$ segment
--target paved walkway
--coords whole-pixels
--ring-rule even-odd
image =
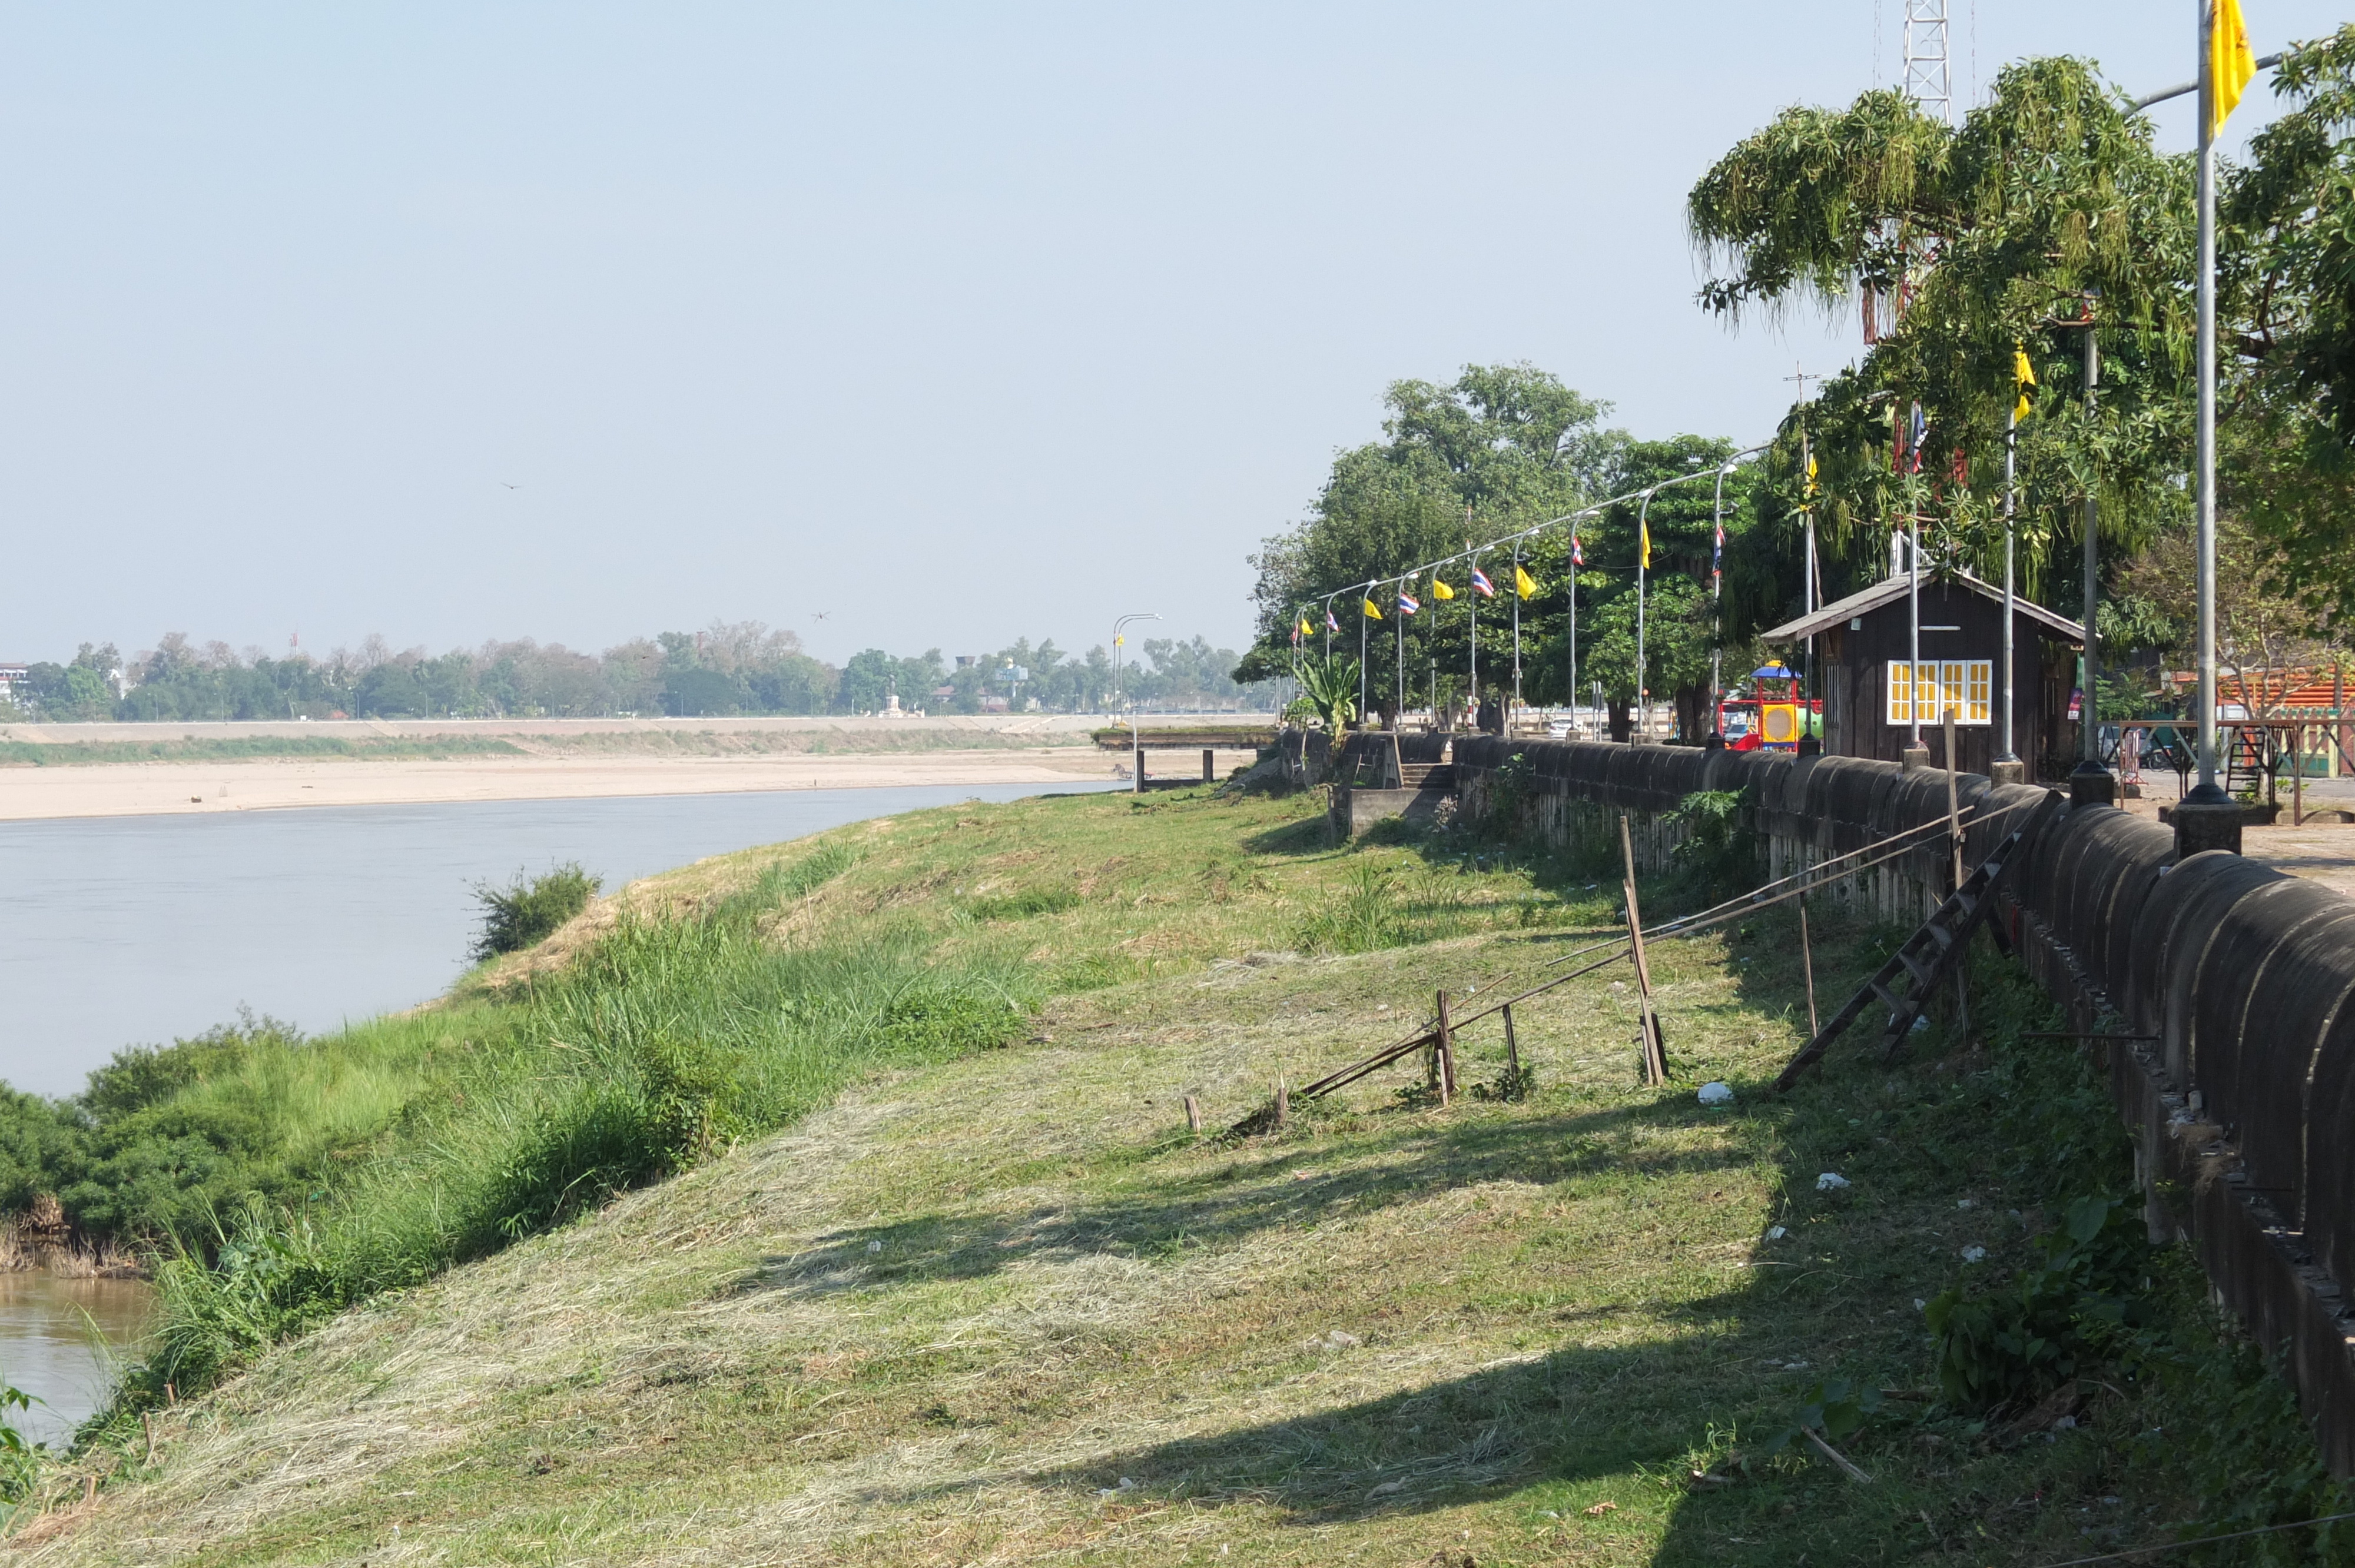
[[[2355,898],[2355,825],[2310,821],[2300,827],[2289,826],[2291,793],[2286,786],[2280,789],[2281,823],[2272,827],[2251,826],[2243,829],[2243,853],[2291,874],[2310,878]],[[2176,776],[2146,768],[2143,777],[2143,799],[2121,803],[2130,810],[2156,821],[2158,807],[2172,805],[2177,796]],[[2304,804],[2309,813],[2332,807],[2355,810],[2355,779],[2307,780]]]

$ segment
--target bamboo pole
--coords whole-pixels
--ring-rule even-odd
[[[1443,1109],[1450,1105],[1455,1092],[1452,1033],[1447,993],[1441,990],[1437,994],[1437,1029],[1435,1038],[1434,1063],[1437,1086]]]
[[[1802,947],[1803,972],[1805,978],[1807,1005],[1809,1010],[1809,1039],[1814,1038],[1820,1029],[1817,1014],[1817,1006],[1812,969],[1811,945],[1805,896],[1803,892],[1797,899],[1799,931]]]
[[[1630,931],[1632,956],[1638,985],[1643,1066],[1646,1083],[1656,1087],[1666,1084],[1668,1074],[1664,1041],[1653,999],[1642,927],[1627,813],[1621,813],[1620,830],[1625,874],[1624,891]]]

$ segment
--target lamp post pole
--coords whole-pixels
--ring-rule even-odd
[[[1117,618],[1114,624],[1114,705],[1117,709],[1120,698],[1119,675],[1121,665],[1121,652],[1124,645],[1124,626],[1135,621],[1162,619],[1156,613],[1137,612]],[[1137,720],[1135,705],[1133,700],[1129,705],[1129,722],[1132,734],[1132,793],[1142,793],[1143,779],[1141,733]]]

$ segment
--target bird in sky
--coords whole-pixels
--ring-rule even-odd
[[[823,620],[828,618],[832,612],[813,612],[812,619],[817,620]]]
[[[519,486],[506,482],[497,482],[506,488],[512,490],[519,489]]]

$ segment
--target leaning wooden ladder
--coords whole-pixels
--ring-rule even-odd
[[[2050,791],[2041,804],[2017,828],[1944,900],[1931,916],[1799,1051],[1774,1082],[1775,1089],[1787,1089],[1806,1069],[1818,1062],[1830,1044],[1876,1001],[1888,1009],[1889,1019],[1882,1036],[1883,1060],[1891,1060],[1938,987],[1956,969],[1977,927],[1992,913],[1998,881],[2023,844],[2037,832],[2062,797]],[[1902,991],[1894,989],[1902,974],[1908,982]]]

